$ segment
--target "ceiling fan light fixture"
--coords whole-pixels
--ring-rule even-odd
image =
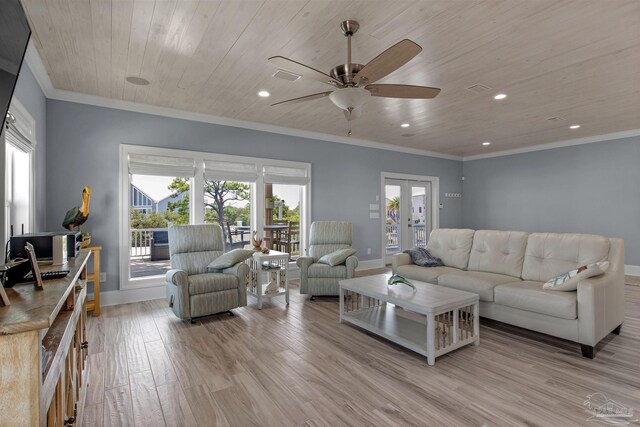
[[[330,99],[335,105],[344,110],[354,110],[359,108],[371,97],[371,93],[365,89],[353,87],[347,87],[333,91],[329,96]]]

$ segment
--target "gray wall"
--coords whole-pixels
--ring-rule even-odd
[[[35,188],[36,192],[35,209],[35,231],[42,231],[46,226],[46,153],[47,140],[46,129],[46,99],[31,71],[25,62],[21,69],[14,93],[14,95],[33,117],[36,123],[36,137],[37,143],[35,153]],[[2,175],[4,178],[4,162],[2,162],[3,171]]]
[[[496,229],[509,230],[588,233],[625,238],[626,260],[627,265],[640,265],[640,166],[640,137],[630,138],[465,162],[463,164],[463,226],[475,229]]]
[[[460,199],[444,199],[443,192],[462,192],[461,178],[462,162],[347,145],[156,116],[66,102],[49,100],[47,104],[48,139],[50,147],[47,158],[47,223],[49,229],[58,230],[66,210],[79,203],[82,187],[86,184],[92,187],[90,217],[85,227],[93,236],[92,243],[103,245],[104,251],[104,268],[108,277],[105,290],[118,289],[118,148],[120,143],[144,145],[307,162],[312,163],[312,220],[346,220],[354,223],[354,245],[361,260],[382,258],[380,220],[369,220],[369,205],[380,192],[380,172],[385,171],[440,176],[440,198],[445,207],[440,212],[440,226],[445,227],[458,227],[462,225],[462,204]],[[371,255],[365,254],[368,247],[373,249]]]

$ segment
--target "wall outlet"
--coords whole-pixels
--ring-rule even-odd
[[[107,280],[106,272],[101,272],[99,276],[99,280],[102,284],[102,282],[106,282]]]
[[[371,253],[371,248],[367,248],[367,254],[370,255]]]

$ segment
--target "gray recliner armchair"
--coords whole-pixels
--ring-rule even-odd
[[[300,294],[310,294],[312,299],[315,296],[337,296],[339,292],[338,280],[355,277],[355,270],[358,264],[358,259],[354,256],[349,256],[343,264],[334,266],[318,263],[319,258],[340,249],[352,248],[352,226],[351,222],[331,221],[316,221],[311,224],[310,235],[309,256],[300,257],[297,261],[300,271]]]
[[[237,264],[218,273],[209,273],[207,268],[210,263],[224,253],[224,243],[220,226],[212,224],[204,225],[177,225],[169,228],[169,244],[171,265],[172,269],[166,273],[166,297],[174,313],[181,319],[188,319],[193,322],[195,318],[228,311],[247,304],[246,285],[250,266],[243,262]]]

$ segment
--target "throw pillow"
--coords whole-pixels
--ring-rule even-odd
[[[423,248],[417,247],[413,249],[405,250],[404,253],[409,254],[411,258],[413,264],[425,267],[445,266],[441,259],[433,256],[427,250]]]
[[[609,265],[608,261],[600,262],[582,266],[577,269],[569,271],[551,279],[543,285],[543,289],[559,291],[573,291],[577,290],[578,282],[585,279],[603,274],[608,269]]]
[[[344,263],[347,258],[355,254],[357,250],[350,248],[346,248],[344,249],[340,249],[325,255],[318,260],[318,263],[329,264],[327,265],[334,266],[339,265]]]
[[[253,250],[241,249],[235,249],[223,254],[217,258],[208,265],[208,272],[217,272],[226,268],[231,267],[239,263],[244,261],[252,256],[254,252]]]

